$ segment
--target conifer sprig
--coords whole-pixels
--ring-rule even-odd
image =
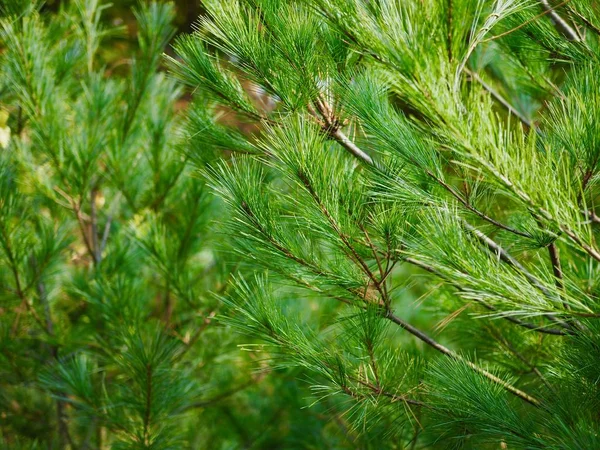
[[[259,122],[260,127],[239,149],[249,155],[215,165],[206,171],[211,186],[231,206],[234,217],[228,222],[238,251],[266,270],[279,288],[273,292],[262,278],[253,289],[244,281],[236,283],[231,320],[236,327],[267,339],[277,359],[311,369],[334,390],[315,380],[318,390],[350,396],[354,408],[369,408],[371,400],[353,390],[350,379],[367,388],[396,372],[381,369],[394,357],[371,351],[370,338],[361,333],[366,366],[359,366],[342,350],[350,335],[334,317],[328,321],[339,333],[332,338],[327,327],[309,339],[292,333],[299,321],[281,314],[287,297],[299,289],[326,309],[330,298],[341,302],[340,310],[358,307],[362,316],[375,307],[375,322],[388,319],[449,359],[438,359],[424,350],[429,363],[411,375],[426,381],[398,391],[402,397],[425,403],[398,402],[398,414],[410,421],[424,413],[433,421],[452,416],[455,425],[438,436],[458,438],[463,432],[482,443],[502,441],[539,448],[561,442],[592,442],[594,423],[570,409],[577,424],[549,429],[543,423],[559,419],[565,404],[549,393],[562,389],[555,383],[566,375],[554,371],[579,336],[591,336],[590,324],[598,314],[595,275],[598,257],[593,220],[595,161],[592,139],[596,133],[594,83],[585,75],[598,72],[598,36],[592,30],[597,14],[596,8],[535,1],[447,1],[408,2],[352,0],[259,1],[241,0],[233,2],[207,1],[208,15],[199,22],[197,32],[175,46],[182,60],[170,65],[176,76],[207,95],[218,108],[229,108]],[[416,326],[401,316],[409,313],[410,274],[437,285],[424,301],[435,314],[445,315],[443,335],[434,340],[426,333],[427,319]],[[217,79],[250,81],[263,98],[255,100],[259,114],[244,114],[233,97],[218,92]],[[391,432],[404,446],[435,437],[435,424],[420,438],[401,420]],[[210,142],[225,142],[213,128],[196,129]],[[387,335],[378,335],[377,348],[393,348],[399,343]],[[519,418],[531,412],[535,434],[525,432]],[[383,426],[384,420],[374,412],[369,426]],[[349,413],[358,428],[366,415]],[[505,403],[511,393],[522,400],[521,404]],[[522,375],[514,366],[527,365],[530,375]],[[586,102],[567,112],[582,95]],[[316,339],[329,351],[315,351]],[[533,344],[543,337],[545,351]],[[374,409],[391,407],[378,400]],[[238,145],[230,141],[228,150],[236,152]]]
[[[38,2],[8,1],[0,8],[0,109],[3,127],[10,129],[9,139],[0,149],[0,448],[104,449],[109,448],[213,448],[220,445],[239,446],[250,438],[285,441],[293,432],[280,434],[278,428],[259,435],[256,424],[261,416],[273,416],[284,401],[300,409],[302,400],[293,398],[294,383],[280,381],[282,396],[292,397],[267,404],[255,401],[265,397],[261,383],[271,371],[255,376],[251,357],[236,352],[236,340],[215,318],[222,308],[211,293],[225,293],[236,258],[221,251],[222,236],[214,232],[212,222],[223,210],[198,177],[191,177],[190,147],[204,145],[197,137],[196,124],[209,123],[217,130],[211,111],[199,102],[191,109],[189,121],[178,111],[186,107],[179,84],[162,71],[162,55],[175,32],[173,4],[161,2],[141,2],[132,10],[137,29],[137,44],[106,18],[110,5],[97,0],[76,0],[60,5],[56,14],[40,8]],[[225,132],[214,141],[223,147],[246,141]],[[312,429],[326,440],[331,433],[318,423]],[[244,414],[246,422],[240,426],[236,418]],[[127,62],[117,67],[116,58]]]

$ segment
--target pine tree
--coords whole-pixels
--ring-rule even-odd
[[[178,38],[170,65],[172,73],[213,109],[193,116],[190,131],[205,145],[185,150],[229,208],[228,232],[234,237],[233,247],[257,273],[236,276],[231,292],[223,295],[231,326],[264,341],[259,351],[277,367],[297,367],[308,372],[315,397],[351,423],[350,433],[360,436],[355,444],[380,448],[471,448],[600,449],[597,409],[600,399],[599,261],[597,212],[600,115],[600,11],[596,1],[559,2],[539,0],[210,0],[194,34]],[[247,135],[228,125],[222,116],[233,116],[252,125]],[[205,167],[204,162],[222,150],[234,156]]]
[[[134,10],[138,42],[130,45],[122,28],[109,25],[103,16],[108,6],[97,0],[76,0],[63,4],[55,14],[46,14],[38,2],[14,0],[0,3],[0,447],[9,449],[230,448],[257,446],[289,447],[302,436],[305,443],[326,442],[333,447],[340,438],[326,421],[302,412],[306,402],[291,378],[300,371],[257,370],[255,355],[237,350],[238,338],[217,320],[222,304],[213,294],[225,292],[237,258],[221,250],[226,237],[212,226],[214,219],[224,214],[222,204],[212,196],[202,179],[193,176],[189,158],[181,154],[202,144],[194,125],[206,115],[201,101],[185,110],[181,87],[161,70],[162,54],[174,34],[172,5],[165,3],[142,3]],[[325,414],[318,407],[310,414]]]

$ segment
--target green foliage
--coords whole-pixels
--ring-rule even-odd
[[[142,1],[134,10],[138,40],[126,62],[107,60],[106,45],[122,37],[124,29],[109,24],[104,15],[110,5],[94,0],[65,1],[56,14],[46,14],[32,2],[3,2],[0,24],[0,262],[0,448],[106,449],[149,449],[271,447],[337,445],[341,434],[322,419],[324,408],[314,408],[306,418],[303,409],[310,401],[293,380],[298,370],[259,368],[253,354],[238,351],[238,338],[216,319],[223,307],[214,294],[224,294],[238,258],[222,249],[227,238],[212,225],[224,212],[222,203],[212,196],[202,179],[193,176],[190,158],[200,165],[215,159],[212,150],[245,144],[245,138],[213,121],[213,109],[199,101],[188,108],[178,83],[162,71],[162,55],[174,35],[172,4]],[[197,128],[207,126],[217,135],[212,141],[198,138]],[[201,149],[207,153],[200,160],[195,157]]]
[[[599,143],[600,12],[596,1],[552,2],[541,0],[208,0],[192,34],[175,37],[175,11],[169,2],[141,2],[133,9],[137,39],[125,61],[114,61],[104,46],[122,38],[125,29],[105,21],[108,5],[96,0],[71,0],[48,15],[40,3],[9,0],[0,9],[0,444],[9,448],[374,448],[469,448],[598,449],[600,249],[598,245]]]
[[[194,34],[179,39],[169,65],[174,75],[209,102],[216,118],[193,114],[188,133],[210,145],[186,150],[215,191],[228,205],[232,217],[224,222],[242,259],[264,274],[237,279],[224,299],[230,310],[228,322],[238,330],[263,339],[266,346],[255,348],[279,367],[300,367],[312,374],[307,381],[323,402],[346,419],[359,444],[376,448],[597,448],[596,320],[599,316],[597,275],[600,252],[597,245],[597,82],[600,55],[597,5],[525,0],[378,1],[356,0],[210,0]],[[245,137],[215,121],[223,111],[255,125]],[[203,166],[216,149],[243,155]]]

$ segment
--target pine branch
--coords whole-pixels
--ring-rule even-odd
[[[519,326],[530,330],[552,335],[567,335],[569,332],[559,329],[557,329],[542,327],[532,323],[523,321],[514,317],[507,315],[500,315],[500,317]],[[418,260],[411,257],[405,257],[403,260],[408,263],[420,268],[435,275],[440,278],[460,292],[464,292],[464,288],[459,284],[449,279],[449,278],[433,267]],[[479,299],[475,299],[476,302],[480,304],[485,308],[491,311],[498,311],[498,309],[491,305]]]
[[[466,222],[463,221],[464,228],[478,238],[483,244],[487,246],[489,250],[500,258],[504,262],[514,268],[527,279],[530,284],[542,292],[547,297],[552,300],[556,299],[557,296],[550,292],[546,286],[544,286],[542,282],[533,275],[504,249],[498,244],[480,231]],[[566,322],[560,320],[550,313],[546,316],[554,322],[566,329],[572,329],[572,326]]]
[[[533,286],[537,288],[549,298],[554,298],[552,294],[540,281],[527,271],[524,267],[497,244],[478,230],[467,223],[463,221],[465,228],[471,232],[494,252],[499,255],[502,260],[520,271]],[[548,318],[565,328],[570,329],[571,327],[568,323],[561,321],[554,316],[549,314]],[[434,177],[441,184],[452,193],[454,193],[453,189],[428,170],[429,175]],[[509,228],[514,234],[520,234],[521,232]],[[462,198],[456,193],[455,198]],[[504,229],[507,229],[505,227],[498,223]],[[484,218],[488,216],[482,214]],[[363,162],[367,162],[364,158]],[[497,223],[491,219],[493,223]]]
[[[501,223],[482,212],[474,207],[457,192],[452,186],[448,185],[445,181],[438,177],[431,171],[427,170],[426,173],[445,189],[468,210],[472,212],[484,220],[495,226],[518,236],[529,238],[533,237],[530,234],[516,229]]]
[[[352,257],[358,266],[362,268],[365,273],[372,281],[382,297],[386,312],[384,317],[399,325],[404,329],[435,349],[452,358],[463,362],[471,368],[496,383],[501,384],[504,388],[510,392],[535,406],[539,406],[541,402],[504,381],[487,371],[464,359],[430,338],[426,334],[394,315],[389,308],[390,303],[389,299],[385,297],[385,293],[380,284],[366,264],[354,249],[331,216],[314,190],[308,179],[304,174],[298,174],[301,180],[340,238],[349,249]]]
[[[566,1],[554,7],[546,0],[539,0],[540,3],[545,10],[552,19],[555,25],[560,32],[569,40],[575,42],[580,42],[581,39],[577,31],[572,28],[564,18],[562,18],[558,12],[557,13],[555,9],[567,3]]]
[[[434,340],[418,329],[396,316],[391,311],[387,311],[385,317],[393,322],[439,352],[455,360],[463,363],[476,372],[487,378],[491,381],[499,385],[512,394],[520,398],[533,406],[540,407],[541,403],[538,399],[515,387],[509,383],[499,378],[486,370],[467,360]]]
[[[335,116],[324,100],[319,99],[315,103],[325,123],[323,127],[327,134],[332,137],[351,154],[362,162],[374,167],[378,168],[372,158],[362,150],[341,131],[339,120]],[[426,174],[429,176],[444,188],[468,210],[475,214],[484,220],[506,231],[522,237],[531,238],[530,234],[518,230],[503,224],[492,218],[474,207],[442,179],[434,174],[431,170],[425,169]]]
[[[466,360],[435,341],[424,333],[396,316],[392,313],[390,308],[387,306],[383,309],[383,317],[387,318],[435,349],[449,357],[463,362],[469,367],[494,382],[499,384],[508,391],[526,401],[536,406],[541,405],[538,400],[497,377],[489,372]],[[302,174],[298,174],[306,189],[311,195],[333,228],[349,251],[349,256],[365,273],[374,284],[376,288],[382,297],[384,305],[389,305],[390,303],[379,283],[369,268],[356,251],[347,239],[312,187],[310,181]],[[290,258],[304,265],[304,261],[293,255],[289,254]],[[253,217],[254,216],[250,209],[246,205],[244,211]],[[286,249],[280,248],[283,254],[289,253]]]
[[[374,161],[367,153],[363,151],[342,132],[340,125],[336,118],[335,118],[331,109],[321,97],[315,100],[315,104],[324,122],[324,131],[335,140],[351,154],[361,161],[370,165],[374,165]]]

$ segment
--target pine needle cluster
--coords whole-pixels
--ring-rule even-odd
[[[600,399],[598,372],[600,333],[598,218],[597,214],[600,112],[600,10],[594,0],[561,3],[538,0],[210,0],[194,34],[177,38],[170,71],[209,106],[208,113],[194,114],[189,129],[204,145],[185,151],[229,207],[231,218],[226,221],[236,251],[258,273],[235,278],[232,291],[225,296],[231,326],[262,339],[274,366],[306,369],[315,396],[347,420],[358,441],[373,448],[516,448],[545,449],[600,448],[597,410]],[[245,136],[220,119],[224,113],[256,126]],[[205,166],[206,159],[225,149],[234,157]]]
[[[213,295],[225,293],[238,257],[222,254],[223,235],[214,231],[213,220],[225,213],[202,179],[192,175],[190,152],[201,144],[196,126],[213,114],[199,103],[187,109],[181,86],[162,69],[163,54],[176,31],[172,23],[175,11],[170,3],[142,2],[134,9],[136,42],[129,44],[125,28],[109,24],[104,15],[109,5],[98,0],[74,0],[63,4],[50,15],[38,1],[0,1],[0,447],[10,449],[117,449],[236,448],[265,445],[281,446],[305,436],[306,442],[323,441],[323,434],[339,439],[327,429],[327,422],[309,416],[301,423],[303,396],[297,396],[291,370],[272,377],[268,366],[257,371],[255,354],[238,351],[239,338],[217,321],[223,304]],[[107,47],[126,48],[123,58],[115,59]],[[217,138],[244,142],[234,133]],[[288,416],[279,415],[283,404],[290,409]]]

